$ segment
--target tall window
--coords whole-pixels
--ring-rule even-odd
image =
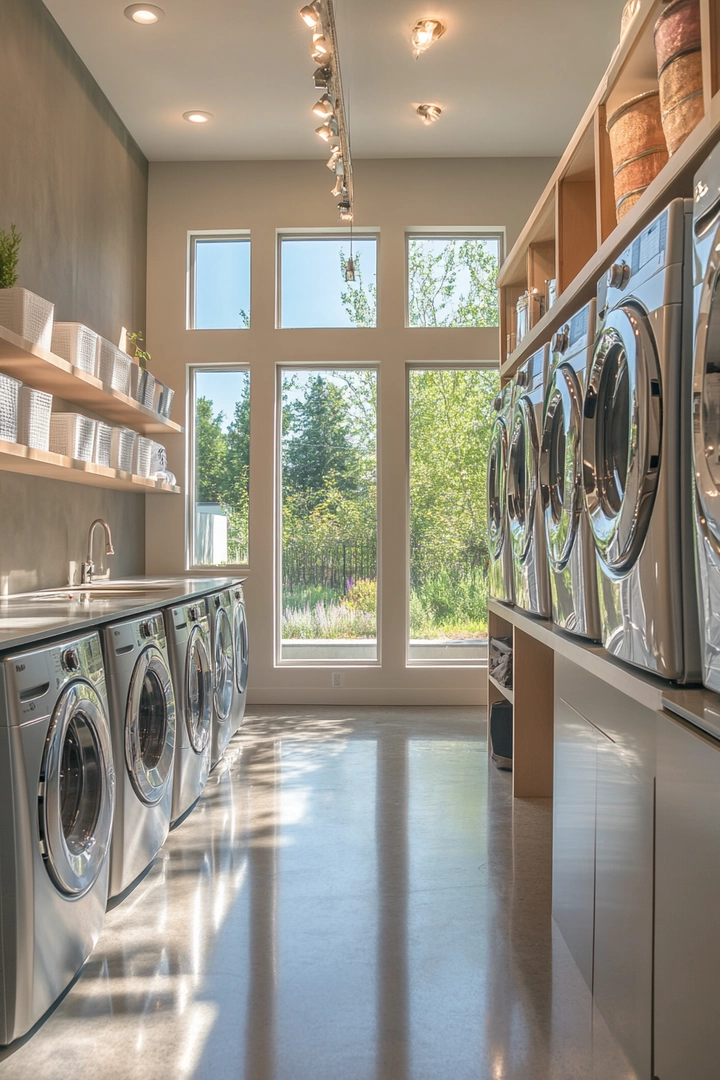
[[[250,265],[251,247],[249,237],[226,236],[195,236],[191,238],[191,275],[190,328],[203,330],[226,329],[247,329],[250,322]]]
[[[408,660],[413,661],[477,661],[486,656],[487,612],[486,464],[490,431],[494,414],[492,403],[499,387],[498,372],[478,369],[418,368],[409,370],[410,512],[410,595]]]
[[[500,236],[426,236],[409,234],[407,240],[407,290],[409,327],[486,327],[499,325],[499,317],[496,281],[501,250]]]
[[[242,368],[191,368],[191,387],[193,443],[194,450],[191,513],[191,564],[195,566],[243,565],[248,562],[250,431],[250,374]]]
[[[347,234],[340,237],[319,237],[285,236],[280,238],[280,302],[279,325],[283,328],[348,328],[377,326],[376,307],[377,241],[375,237],[354,237],[352,243],[352,258],[354,266],[354,280],[347,281],[348,264],[351,254],[350,238]]]
[[[375,660],[377,656],[377,516],[376,447],[377,375],[374,368],[336,369],[283,369],[281,379],[282,485],[281,660]]]

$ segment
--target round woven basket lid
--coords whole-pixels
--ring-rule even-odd
[[[654,89],[635,96],[624,103],[606,120],[606,130],[609,132],[611,128],[624,113],[642,101],[654,97],[659,98],[659,90]]]

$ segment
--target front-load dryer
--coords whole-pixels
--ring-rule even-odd
[[[573,316],[553,337],[545,398],[540,470],[551,593],[553,621],[567,632],[598,641],[601,635],[595,550],[592,534],[583,504],[581,431],[583,402],[589,364],[592,356],[596,319],[596,301],[592,300]]]
[[[235,653],[233,623],[233,604],[231,590],[227,588],[209,595],[206,599],[210,624],[213,673],[213,717],[211,751],[211,770],[219,762],[233,734],[233,711],[240,701],[235,686]]]
[[[151,864],[167,837],[170,822],[176,726],[175,699],[169,665],[165,627],[162,614],[154,612],[102,627],[102,633],[110,710],[110,722],[117,775],[116,808],[110,859],[110,898],[126,891]]]
[[[509,444],[507,497],[509,528],[512,552],[514,599],[516,606],[529,613],[546,617],[551,614],[551,605],[543,510],[540,488],[540,440],[542,429],[544,396],[549,346],[545,345],[525,361],[516,374],[514,382],[513,405]]]
[[[512,418],[512,406],[513,384],[508,382],[500,391],[494,401],[495,417],[491,431],[486,478],[487,527],[489,552],[488,589],[490,598],[511,604],[514,599],[512,554],[507,511],[507,478],[509,431]]]
[[[97,632],[71,640],[49,644],[4,659],[0,665],[0,971],[0,1043],[6,1045],[24,1034],[40,1019],[72,981],[97,942],[103,926],[108,892],[109,857],[115,797],[115,780],[102,655]]]
[[[235,688],[234,699],[231,716],[231,726],[233,734],[240,728],[245,714],[249,668],[249,639],[243,587],[241,582],[236,582],[230,590],[232,600],[235,662]]]
[[[584,496],[597,552],[602,640],[610,654],[668,679],[686,682],[699,679],[700,667],[696,597],[694,592],[690,482],[690,414],[692,358],[683,323],[683,308],[691,276],[689,259],[692,202],[677,199],[634,239],[598,285],[598,331],[585,394],[583,422]]]
[[[201,599],[171,607],[164,611],[171,672],[176,702],[176,739],[171,811],[171,823],[177,822],[194,805],[204,788],[210,767],[213,686],[210,635],[205,599]]]

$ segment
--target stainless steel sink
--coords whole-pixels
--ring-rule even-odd
[[[120,599],[147,598],[151,599],[153,594],[168,592],[172,588],[167,584],[158,584],[138,585],[109,583],[103,584],[44,591],[22,597],[17,597],[17,602],[38,604],[51,603],[70,603],[75,602],[83,604],[98,601],[111,601]]]

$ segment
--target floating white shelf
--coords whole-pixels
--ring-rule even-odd
[[[0,440],[0,470],[34,475],[67,482],[147,494],[153,492],[180,494],[181,488],[91,463],[40,450],[29,448],[23,445]]]

